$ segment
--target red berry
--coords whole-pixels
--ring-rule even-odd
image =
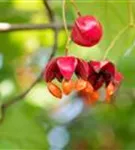
[[[81,16],[77,18],[74,25],[72,29],[71,37],[74,42],[79,45],[89,47],[96,45],[100,40],[102,36],[102,27],[100,23],[95,17],[91,16]]]

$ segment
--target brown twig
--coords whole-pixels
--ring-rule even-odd
[[[4,102],[1,106],[1,115],[0,122],[2,122],[4,118],[6,109],[12,105],[18,102],[24,98],[33,88],[36,84],[40,82],[42,78],[44,70],[43,70],[35,81],[31,84],[29,88],[17,96],[10,100],[5,103]],[[58,34],[57,30],[55,30],[55,34],[54,38],[55,40],[51,55],[50,56],[48,60],[49,62],[55,54],[57,47],[57,32]]]
[[[49,62],[55,54],[57,49],[57,42],[58,30],[62,28],[64,28],[64,25],[63,27],[59,25],[52,26],[54,21],[54,17],[53,13],[46,0],[43,0],[46,8],[48,12],[48,15],[52,24],[48,25],[49,26],[45,25],[40,26],[34,25],[9,25],[8,28],[7,28],[2,31],[12,31],[19,30],[19,32],[22,28],[22,30],[29,29],[37,29],[38,26],[38,29],[47,28],[53,28],[55,33],[54,38],[54,43],[51,54],[48,60]],[[40,74],[35,81],[31,84],[29,88],[17,96],[10,100],[5,103],[2,104],[1,109],[1,116],[0,121],[1,123],[4,119],[6,110],[7,110],[7,108],[23,99],[33,88],[36,84],[40,82],[43,76],[44,70],[42,70]]]
[[[51,29],[55,29],[59,30],[64,29],[64,27],[63,23],[57,23],[43,24],[14,24],[4,23],[0,23],[0,32],[6,32],[17,31],[32,30],[38,30]],[[71,24],[68,24],[68,27],[69,29],[73,27],[72,26]]]
[[[23,92],[12,99],[8,101],[7,102],[2,104],[1,107],[1,115],[0,122],[2,122],[4,118],[6,109],[13,104],[20,101],[21,100],[28,94],[31,90],[42,78],[43,72],[41,72],[41,73],[37,79],[32,83],[28,89]]]
[[[43,0],[43,2],[48,14],[48,16],[51,22],[55,21],[54,20],[54,14],[50,7],[48,3],[48,0]]]

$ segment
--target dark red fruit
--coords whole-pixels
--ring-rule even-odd
[[[91,16],[81,16],[79,17],[78,17],[75,21],[74,25],[72,29],[71,37],[74,42],[79,45],[89,47],[96,45],[100,40],[102,36],[103,33],[101,24],[100,23],[95,17]]]

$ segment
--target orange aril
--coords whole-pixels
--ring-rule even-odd
[[[75,88],[78,92],[79,91],[80,91],[86,88],[87,84],[87,81],[86,81],[82,79],[79,79],[76,81]]]
[[[87,86],[86,87],[83,91],[90,94],[93,92],[93,88],[91,84],[88,82],[87,81]]]
[[[70,94],[73,90],[74,88],[74,82],[70,80],[68,81],[64,80],[62,83],[63,94],[64,93],[66,95]]]
[[[56,85],[53,83],[49,82],[48,84],[47,82],[47,86],[49,90],[52,95],[58,98],[62,98],[62,92],[60,88]]]
[[[99,98],[99,93],[96,91],[92,92],[90,95],[90,99],[91,103],[92,103],[96,102]]]
[[[109,102],[110,102],[111,96],[111,94],[112,96],[115,90],[115,86],[111,83],[110,82],[106,89],[106,101]]]

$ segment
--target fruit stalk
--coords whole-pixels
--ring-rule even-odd
[[[133,26],[134,24],[134,22],[133,9],[131,0],[128,0],[128,8],[129,22],[130,26]]]
[[[81,16],[81,13],[76,4],[74,0],[70,0],[71,3],[74,7],[78,16]]]
[[[70,40],[69,32],[68,31],[66,17],[65,10],[66,0],[63,0],[62,5],[62,9],[63,21],[66,34],[67,38],[67,40],[65,48],[65,54],[67,57],[68,53],[68,47]]]

